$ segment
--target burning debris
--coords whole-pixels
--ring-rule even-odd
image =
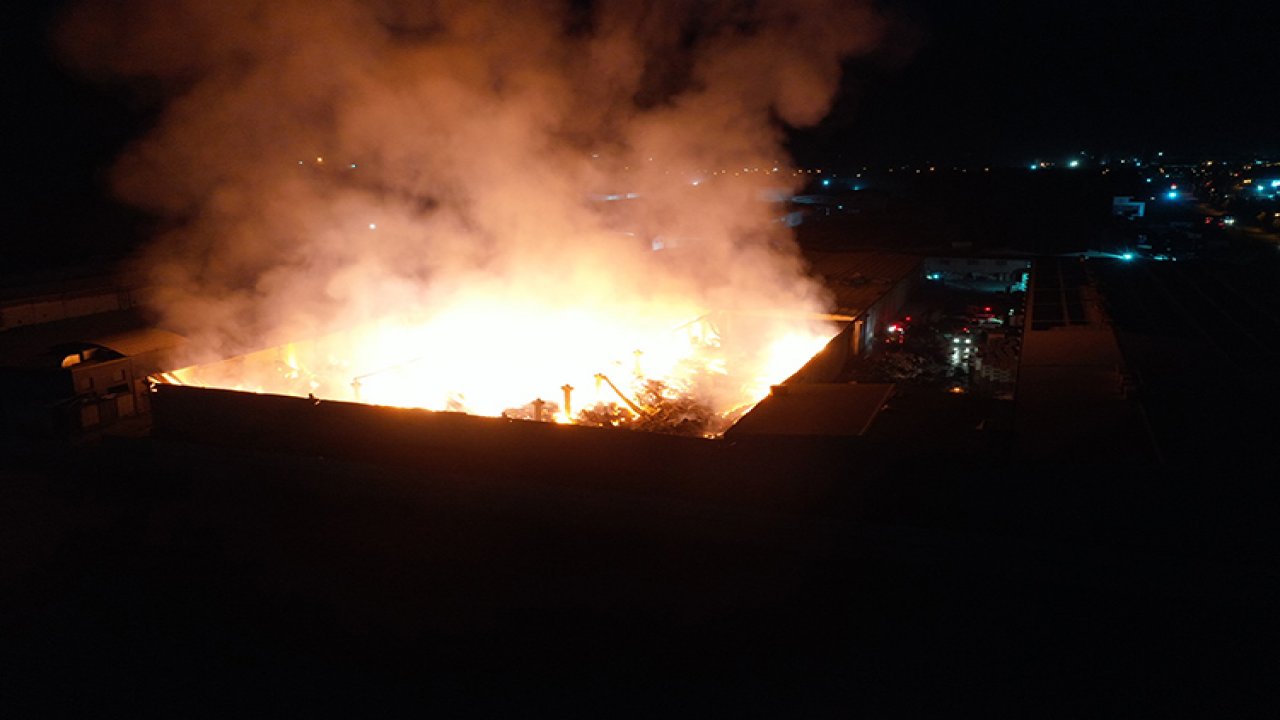
[[[587,425],[619,427],[643,431],[700,437],[719,435],[724,429],[720,423],[720,417],[705,403],[690,395],[674,390],[658,379],[644,382],[636,402],[623,408],[613,403],[607,404],[601,403],[579,415],[577,423]]]
[[[555,403],[538,399],[524,406],[507,410],[502,413],[503,418],[544,422],[553,420],[591,427],[609,427],[697,437],[711,437],[719,435],[727,427],[709,405],[688,394],[674,390],[658,379],[642,383],[641,391],[633,401],[618,391],[621,402],[599,402],[572,415]]]
[[[549,421],[560,414],[560,407],[555,403],[537,399],[521,407],[504,410],[502,414],[503,418],[541,422]]]
[[[158,382],[495,416],[521,420],[605,426],[692,436],[717,436],[768,392],[769,385],[755,378],[784,378],[803,364],[828,340],[824,333],[799,332],[763,348],[726,341],[710,321],[681,324],[676,331],[653,333],[649,351],[622,352],[620,343],[611,349],[601,334],[583,338],[572,356],[524,356],[500,352],[501,338],[481,355],[458,358],[447,350],[453,345],[440,335],[414,339],[400,336],[404,329],[368,328],[331,334],[306,342],[292,343],[212,363],[191,366],[155,377]],[[771,338],[778,334],[768,326],[784,320],[772,316],[730,321],[739,330],[753,329]],[[421,347],[423,351],[398,362],[387,362],[383,348]],[[509,407],[506,401],[539,387],[547,392],[518,407]],[[789,324],[802,328],[815,319],[793,318]],[[557,388],[564,403],[547,400]],[[753,368],[751,372],[732,372],[740,366]],[[437,355],[428,351],[431,347],[445,348]]]

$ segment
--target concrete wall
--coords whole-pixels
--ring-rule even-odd
[[[822,456],[808,452],[783,456],[774,448],[615,429],[582,427],[446,413],[161,384],[152,392],[153,434],[160,441],[191,442],[226,447],[235,452],[285,452],[408,468],[414,471],[516,486],[523,491],[554,486],[607,493],[619,502],[642,507],[658,496],[731,503],[760,504],[775,512],[799,505],[822,505],[828,485],[804,481],[818,471],[805,463],[822,464]]]
[[[918,275],[914,273],[901,279],[887,292],[849,323],[816,355],[783,384],[835,382],[854,359],[872,351],[889,324],[901,320],[903,310],[910,295],[919,280]]]
[[[642,454],[676,463],[684,453],[702,453],[719,444],[714,441],[611,429],[583,427],[351,403],[193,387],[161,384],[151,394],[156,436],[254,449],[280,450],[366,461],[480,468],[491,465],[505,467],[520,466],[536,472],[539,467],[572,467],[576,473],[598,465],[603,473],[617,464],[612,458]]]
[[[863,320],[856,320],[846,324],[840,333],[833,338],[828,344],[799,370],[782,384],[830,383],[836,380],[848,365],[859,353],[863,334],[859,331],[863,326]]]
[[[859,317],[863,320],[861,344],[858,354],[860,355],[870,351],[886,331],[888,325],[901,320],[907,300],[919,280],[916,272],[898,281],[893,287],[872,305]]]

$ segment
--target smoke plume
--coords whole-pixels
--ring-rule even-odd
[[[783,127],[814,124],[824,116],[839,84],[842,58],[870,49],[881,25],[868,3],[782,0],[775,2],[509,2],[377,0],[125,0],[83,3],[66,17],[59,39],[70,60],[86,73],[145,86],[168,98],[156,124],[121,156],[112,179],[119,197],[168,221],[144,259],[164,324],[222,356],[399,316],[419,320],[460,302],[498,309],[486,322],[504,323],[551,308],[605,308],[620,320],[658,321],[652,309],[822,311],[819,286],[806,279],[778,205],[761,200],[765,191],[797,188],[781,145]],[[504,327],[476,327],[475,333],[503,333]]]

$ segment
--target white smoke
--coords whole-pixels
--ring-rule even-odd
[[[169,97],[156,126],[127,150],[114,172],[119,197],[167,219],[170,227],[144,256],[165,324],[220,357],[396,316],[424,318],[463,299],[524,308],[604,307],[622,318],[645,315],[651,308],[823,311],[824,295],[806,276],[777,206],[760,200],[762,190],[798,187],[781,145],[783,125],[808,125],[822,119],[838,86],[842,58],[871,49],[881,25],[867,2],[609,2],[579,3],[374,0],[129,0],[84,3],[67,16],[59,38],[70,59],[86,72],[138,83]],[[627,193],[640,199],[609,204],[591,196]],[[652,240],[676,246],[653,252]]]

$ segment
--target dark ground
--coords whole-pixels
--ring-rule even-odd
[[[13,717],[144,713],[168,716],[394,714],[448,709],[471,715],[714,715],[919,717],[925,715],[1144,716],[1161,713],[1247,717],[1275,716],[1278,624],[1269,478],[1225,461],[1215,470],[1252,495],[1222,492],[1197,470],[1075,467],[1066,459],[1036,467],[1008,467],[963,448],[935,451],[903,436],[850,444],[698,445],[675,453],[574,459],[572,478],[547,465],[474,475],[465,461],[409,467],[220,448],[171,440],[110,438],[73,449],[11,447],[3,484],[3,694]]]

